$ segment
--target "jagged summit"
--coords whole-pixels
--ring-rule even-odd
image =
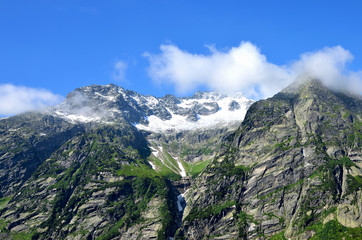
[[[72,122],[111,122],[124,121],[134,124],[137,128],[149,131],[175,131],[188,130],[200,128],[207,128],[218,124],[227,125],[232,124],[243,119],[247,109],[254,101],[247,99],[240,94],[234,94],[230,95],[219,92],[197,92],[191,97],[177,97],[170,94],[160,98],[152,96],[146,96],[111,84],[106,86],[96,85],[92,85],[76,89],[67,96],[64,102],[54,107],[52,110],[54,114]]]

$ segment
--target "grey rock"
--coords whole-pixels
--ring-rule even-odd
[[[347,136],[356,134],[355,124],[349,119],[362,119],[362,103],[361,98],[334,92],[326,88],[318,81],[311,80],[295,87],[291,87],[269,99],[254,103],[249,109],[243,122],[237,131],[229,136],[213,162],[192,183],[192,189],[187,192],[186,199],[188,203],[184,213],[183,222],[176,239],[183,238],[202,239],[202,235],[210,236],[231,234],[237,231],[239,236],[254,239],[260,234],[268,237],[284,231],[284,236],[288,238],[309,238],[314,234],[303,229],[325,218],[324,211],[336,211],[339,223],[348,227],[362,227],[359,208],[362,190],[359,186],[352,192],[347,190],[348,180],[352,175],[345,170],[347,165],[361,166],[361,154],[354,155],[361,149],[360,141],[355,138],[348,143],[344,140]],[[234,216],[239,216],[229,227],[222,219],[228,205],[235,203],[238,207]],[[353,204],[349,201],[347,208],[343,199],[355,199]],[[222,211],[213,211],[207,207],[211,206]],[[212,215],[206,219],[202,215],[207,213]],[[332,184],[326,187],[326,182]],[[239,229],[232,228],[238,225]],[[220,228],[221,223],[225,228]]]
[[[240,104],[235,101],[233,101],[229,103],[228,108],[230,111],[235,111],[235,110],[240,108]]]

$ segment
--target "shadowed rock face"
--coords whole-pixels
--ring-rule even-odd
[[[240,105],[235,101],[233,101],[229,103],[229,110],[232,111],[233,111],[240,108]]]
[[[201,239],[205,236],[218,236],[218,239],[243,238],[253,238],[282,234],[286,237],[309,237],[323,233],[322,223],[348,227],[362,227],[361,196],[362,157],[361,148],[361,136],[362,104],[361,99],[333,92],[323,87],[319,81],[313,80],[302,84],[290,91],[284,91],[269,99],[254,103],[249,109],[243,122],[237,131],[229,136],[224,148],[215,159],[193,183],[192,191],[188,191],[185,198],[188,203],[184,213],[183,225],[179,231],[176,239],[183,237],[187,239]],[[344,237],[352,233],[344,229]]]
[[[14,194],[41,164],[57,149],[76,134],[85,130],[82,127],[71,124],[59,118],[48,115],[37,113],[32,114],[27,114],[19,115],[15,117],[6,119],[0,121],[0,140],[1,144],[0,151],[0,197],[6,196]]]
[[[23,183],[11,196],[11,201],[0,209],[0,218],[7,228],[1,227],[2,237],[11,239],[16,236],[26,237],[31,235],[34,239],[75,239],[94,238],[109,239],[120,235],[122,240],[138,236],[142,239],[154,239],[158,236],[168,236],[174,233],[176,225],[177,208],[175,203],[177,195],[169,181],[151,169],[146,159],[150,153],[145,139],[134,127],[127,124],[115,124],[111,125],[102,125],[78,132],[71,137],[37,166],[28,179],[22,179]]]

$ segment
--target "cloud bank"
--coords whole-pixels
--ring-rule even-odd
[[[34,110],[38,109],[43,108],[50,105],[54,105],[60,102],[63,98],[62,96],[54,94],[47,90],[43,89],[39,89],[22,86],[17,86],[10,84],[0,84],[0,115],[4,115],[7,116],[12,115],[26,111]]]
[[[160,84],[170,84],[174,85],[176,92],[180,94],[190,93],[201,87],[205,87],[211,90],[218,90],[228,92],[242,91],[247,97],[257,99],[269,97],[281,90],[297,79],[303,77],[311,77],[318,78],[331,87],[337,87],[348,86],[349,90],[362,92],[362,86],[361,82],[362,76],[361,72],[352,72],[345,69],[345,64],[353,59],[352,54],[348,51],[339,46],[328,48],[324,48],[316,52],[305,53],[301,55],[299,59],[286,65],[280,66],[269,62],[256,46],[249,42],[243,42],[237,47],[233,47],[226,51],[220,51],[213,47],[209,47],[210,53],[206,55],[202,54],[193,54],[180,49],[174,45],[161,45],[161,54],[145,54],[151,64],[148,70],[149,76],[156,82]]]

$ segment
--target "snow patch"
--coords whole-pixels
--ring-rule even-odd
[[[159,152],[156,148],[152,147],[149,148],[151,149],[153,154],[157,157],[159,156]]]
[[[97,121],[101,121],[101,118],[96,116],[92,117],[93,116],[87,116],[79,114],[66,114],[59,111],[55,111],[55,112],[58,116],[70,121],[71,122],[81,122],[85,123]]]
[[[152,108],[154,108],[158,103],[159,105],[159,102],[155,97],[151,96],[147,96],[144,98],[148,101],[146,103],[147,107]]]
[[[141,98],[137,95],[132,95],[131,98],[135,101],[137,101],[135,102],[139,105],[143,105],[142,102]]]
[[[148,125],[140,124],[135,124],[135,128],[136,127],[141,130],[145,130],[153,132],[180,131],[197,129],[208,128],[212,127],[217,125],[226,126],[239,122],[241,122],[244,118],[248,108],[250,105],[250,101],[244,97],[239,98],[233,97],[225,97],[218,100],[217,103],[219,105],[219,109],[216,113],[208,115],[198,115],[198,121],[194,122],[188,121],[186,116],[179,115],[168,109],[172,116],[170,120],[163,120],[156,116],[152,115],[147,118],[148,122]],[[183,99],[181,103],[177,106],[185,108],[189,108],[193,106],[197,103],[210,103],[210,100],[206,99],[197,99],[197,101],[194,99]],[[233,100],[240,104],[240,108],[233,111],[229,111],[229,105]]]
[[[121,113],[121,111],[117,109],[110,109],[110,111],[118,113]]]
[[[186,177],[187,176],[186,173],[185,169],[182,164],[180,160],[178,158],[174,158],[177,160],[178,166],[181,171],[180,174],[182,177]]]
[[[82,115],[76,114],[69,114],[71,115],[66,115],[65,117],[70,120],[74,122],[86,122],[84,123],[98,121],[102,120],[99,118],[101,117],[90,117]]]
[[[156,170],[156,167],[154,163],[153,165],[153,163],[149,161],[150,165],[151,165],[152,169]]]
[[[114,96],[106,96],[101,94],[97,92],[95,92],[95,94],[104,98],[108,100],[109,101],[115,101],[116,97]]]

